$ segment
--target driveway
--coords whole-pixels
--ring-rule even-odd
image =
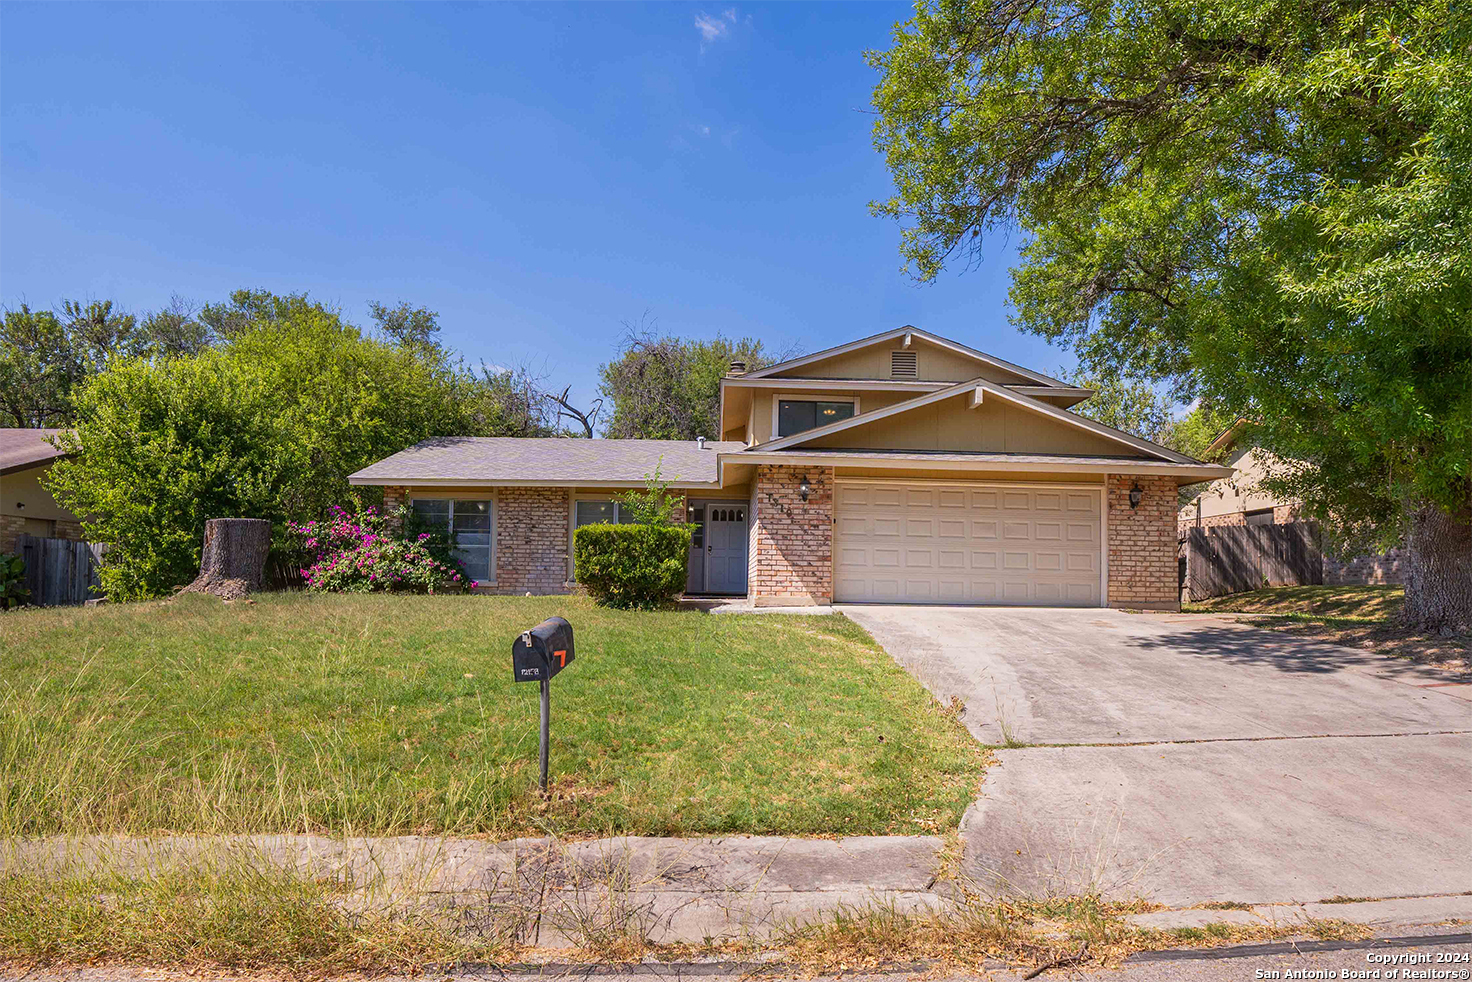
[[[964,863],[971,876],[991,891],[1034,894],[1100,892],[1182,906],[1208,901],[1307,902],[1336,897],[1418,896],[1472,891],[1472,685],[1449,684],[1446,675],[1360,650],[1312,642],[1205,615],[1132,614],[1110,609],[1073,609],[844,606],[844,610],[945,703],[958,696],[967,707],[961,719],[978,740],[1000,747],[979,798],[963,818]]]

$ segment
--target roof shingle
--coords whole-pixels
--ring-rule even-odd
[[[418,482],[512,483],[541,485],[590,483],[639,485],[658,467],[663,479],[676,486],[714,485],[718,478],[717,453],[744,450],[745,443],[708,441],[702,451],[694,441],[549,438],[444,437],[427,440],[349,475],[350,484],[367,485]]]
[[[65,455],[47,441],[52,437],[69,431],[62,429],[14,428],[0,428],[0,474],[11,473],[41,464]]]

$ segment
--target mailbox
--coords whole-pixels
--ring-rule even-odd
[[[551,617],[516,638],[512,649],[514,682],[548,681],[574,660],[574,644],[572,626],[563,617]]]

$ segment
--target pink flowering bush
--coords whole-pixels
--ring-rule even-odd
[[[408,535],[400,531],[405,523],[404,508],[389,516],[370,506],[353,514],[335,505],[329,519],[300,523],[288,523],[288,530],[298,537],[307,554],[316,558],[301,571],[309,589],[326,592],[383,592],[396,591],[428,593],[463,590],[477,586],[448,554],[445,543],[426,531]]]

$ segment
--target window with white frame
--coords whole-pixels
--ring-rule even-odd
[[[590,524],[606,523],[615,524],[631,524],[635,521],[631,514],[615,500],[578,500],[575,504],[574,528]]]
[[[460,561],[469,577],[481,583],[491,582],[494,568],[493,551],[492,502],[486,499],[462,499],[414,498],[411,504],[414,515],[425,525],[443,530],[450,535],[454,548],[454,555]]]

